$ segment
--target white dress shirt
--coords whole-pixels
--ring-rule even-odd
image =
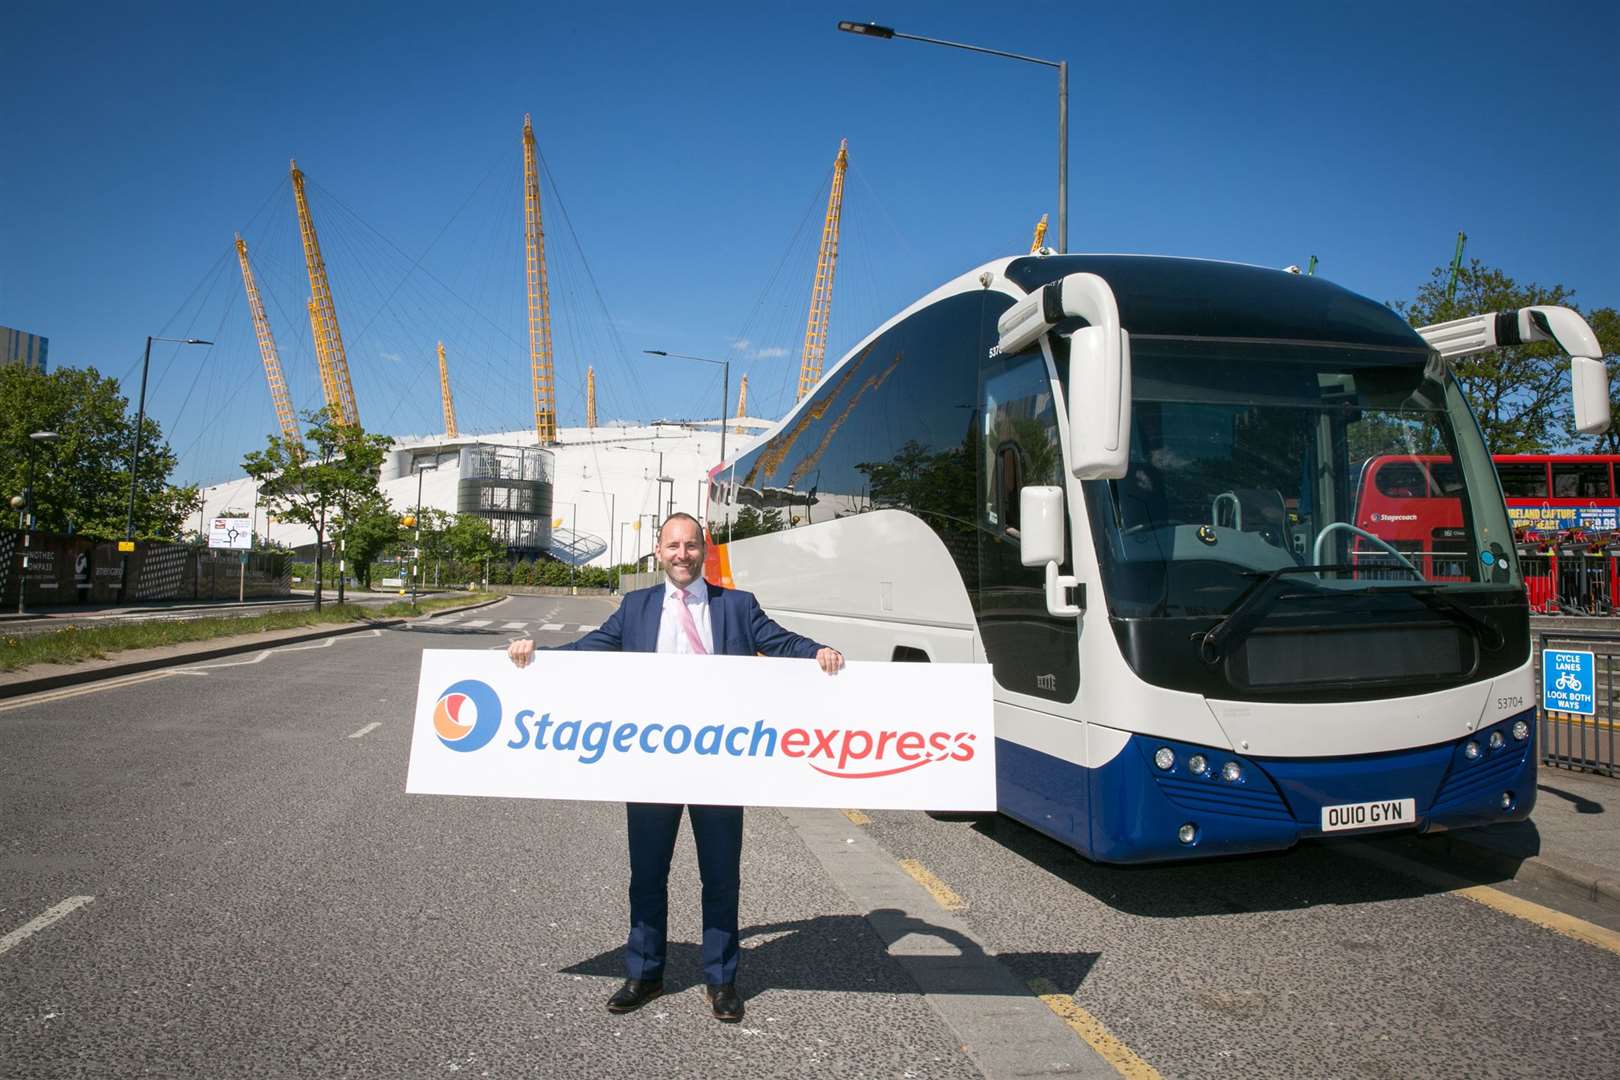
[[[693,654],[694,650],[684,630],[679,607],[682,602],[678,587],[666,578],[664,605],[661,613],[656,651],[661,654]],[[700,577],[687,588],[686,604],[692,616],[704,648],[712,655],[715,651],[709,613],[709,595],[706,581]]]

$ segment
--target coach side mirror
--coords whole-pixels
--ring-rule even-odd
[[[1600,357],[1572,356],[1571,364],[1574,423],[1577,430],[1585,434],[1601,434],[1608,429],[1610,422],[1609,386],[1605,364]]]
[[[1028,567],[1045,566],[1045,596],[1048,612],[1055,616],[1075,616],[1081,613],[1083,604],[1072,603],[1070,590],[1082,590],[1076,577],[1059,574],[1059,567],[1065,558],[1065,510],[1063,489],[1056,486],[1026,486],[1020,489],[1019,498],[1020,527],[1019,534],[1021,562]]]
[[[1070,434],[1070,470],[1079,479],[1123,479],[1129,466],[1131,373],[1129,335],[1122,326],[1116,299],[1106,280],[1095,274],[1085,272],[1066,275],[1018,301],[998,318],[998,342],[993,355],[1013,355],[1026,349],[1065,319],[1083,318],[1088,325],[1069,335],[1070,352],[1068,405]]]

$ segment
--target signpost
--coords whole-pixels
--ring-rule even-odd
[[[1583,651],[1545,649],[1542,656],[1543,710],[1589,716],[1595,715],[1595,661],[1593,651]]]
[[[239,603],[245,601],[245,575],[249,552],[252,544],[252,525],[250,517],[217,517],[210,520],[208,545],[210,549],[239,550]]]

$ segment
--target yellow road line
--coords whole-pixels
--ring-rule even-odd
[[[864,826],[871,824],[871,818],[860,810],[852,809],[844,809],[842,812],[851,823],[858,826]]]
[[[945,910],[954,912],[964,910],[967,906],[965,901],[918,861],[914,859],[901,859],[898,863],[902,869],[928,891],[939,905]]]
[[[1160,1074],[1156,1070],[1110,1032],[1102,1022],[1074,1001],[1072,995],[1062,994],[1049,980],[1039,978],[1028,981],[1029,988],[1084,1041],[1123,1077],[1133,1080],[1161,1080]]]
[[[104,680],[78,687],[46,692],[25,696],[0,704],[0,713],[30,706],[41,705],[105,690],[119,688],[167,677],[175,672],[171,670],[160,670]]]
[[[1620,955],[1620,933],[1567,914],[1509,894],[1488,886],[1481,885],[1452,890],[1453,894],[1574,939]]]

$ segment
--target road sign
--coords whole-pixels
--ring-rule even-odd
[[[1595,661],[1593,652],[1546,649],[1542,657],[1543,710],[1588,715],[1595,715]]]
[[[209,547],[242,550],[250,549],[252,540],[251,521],[246,518],[214,518],[210,520]]]

